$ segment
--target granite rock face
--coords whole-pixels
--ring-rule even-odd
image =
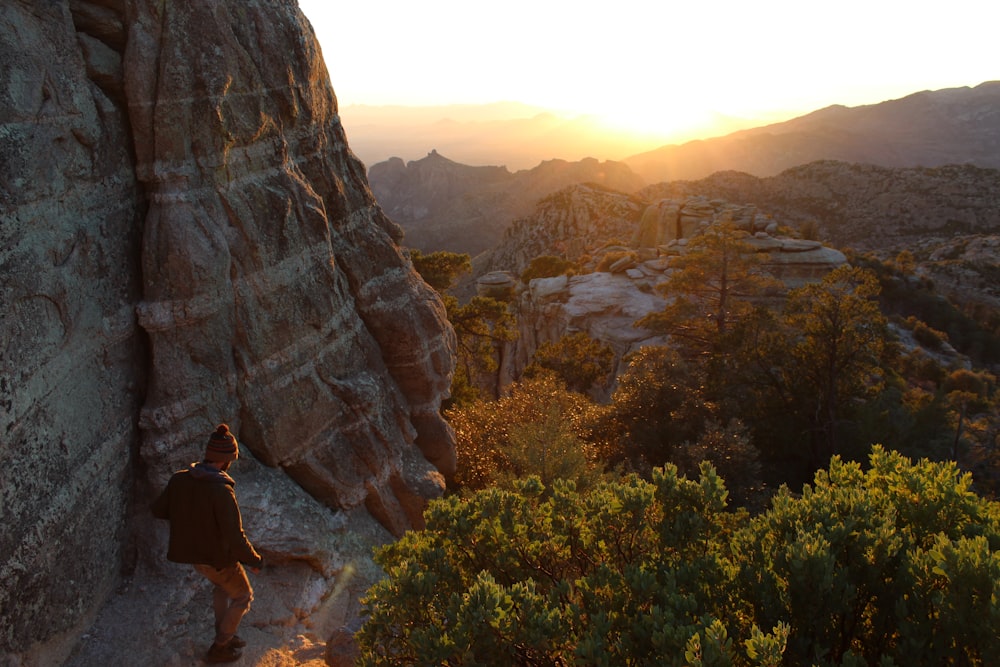
[[[506,347],[500,374],[500,385],[504,386],[519,378],[540,345],[555,342],[567,334],[584,331],[592,338],[610,346],[614,354],[612,378],[616,378],[624,369],[623,360],[631,352],[643,346],[667,344],[666,338],[648,330],[635,327],[634,323],[648,313],[662,309],[667,304],[663,298],[623,273],[595,272],[569,277],[564,275],[550,278],[534,279],[519,295],[517,304],[519,337]],[[614,385],[593,387],[592,397],[600,401],[608,400]]]
[[[113,588],[126,555],[127,513],[139,433],[137,420],[147,374],[144,339],[133,310],[141,294],[139,258],[144,195],[135,173],[127,116],[87,74],[87,63],[68,3],[23,1],[0,3],[0,309],[0,549],[0,652],[21,650],[71,628]]]
[[[235,423],[243,443],[265,464],[282,467],[307,490],[331,506],[350,508],[364,504],[397,533],[419,520],[421,504],[413,502],[454,468],[452,447],[437,411],[451,374],[453,340],[440,302],[398,251],[397,230],[377,206],[366,184],[363,165],[349,152],[318,45],[294,3],[176,3],[165,14],[152,2],[138,3],[128,42],[126,84],[137,149],[137,173],[149,196],[142,248],[143,299],[136,311],[152,347],[150,386],[141,415],[144,457],[151,467],[168,472],[197,455],[214,421]],[[196,39],[193,28],[212,40]]]
[[[151,0],[11,0],[0,10],[0,264],[0,519],[0,653],[22,654],[86,620],[119,580],[136,525],[147,524],[146,505],[173,470],[201,457],[207,435],[217,422],[229,422],[249,455],[294,482],[329,509],[374,517],[393,534],[420,524],[425,501],[440,494],[454,467],[453,435],[437,413],[453,369],[454,336],[439,298],[419,277],[399,249],[400,230],[381,212],[367,185],[365,169],[348,148],[328,75],[311,28],[292,0],[157,1]],[[278,561],[297,526],[263,519],[251,504],[244,516],[248,526],[264,523]],[[331,558],[297,553],[291,557],[331,577]]]

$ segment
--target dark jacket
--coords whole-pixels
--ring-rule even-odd
[[[241,516],[234,490],[235,482],[229,475],[203,463],[198,463],[174,473],[165,489],[152,505],[153,516],[170,521],[170,533],[167,557],[172,562],[211,565],[220,569],[240,562],[253,567],[259,566],[263,561],[243,532]]]

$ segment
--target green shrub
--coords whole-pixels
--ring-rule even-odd
[[[591,413],[600,409],[582,395],[568,391],[553,373],[549,372],[511,384],[505,395],[496,400],[475,400],[447,411],[446,415],[456,434],[458,461],[455,483],[463,488],[477,490],[496,485],[509,486],[514,478],[536,475],[547,484],[557,478],[574,480],[582,488],[600,476],[602,469],[594,446],[584,439]]]
[[[911,328],[915,339],[919,344],[928,349],[937,351],[942,349],[943,345],[947,342],[948,338],[947,334],[932,328],[923,322],[911,316],[907,319],[907,323]]]
[[[619,251],[610,251],[604,254],[595,268],[595,272],[607,272],[619,260],[628,257],[635,260],[637,256],[634,252],[618,250]]]
[[[426,514],[427,527],[377,551],[376,559],[388,576],[369,590],[363,601],[368,620],[358,634],[362,665],[857,665],[987,665],[1000,650],[1000,509],[971,492],[970,479],[950,463],[915,462],[875,447],[868,470],[835,458],[798,497],[782,489],[768,510],[755,517],[726,511],[726,489],[711,467],[704,463],[697,481],[680,477],[673,466],[655,470],[649,482],[633,475],[580,493],[571,482],[556,482],[548,489],[536,477],[518,482],[511,491],[488,489],[466,497],[452,496],[432,503]]]
[[[614,352],[609,344],[593,339],[587,332],[574,332],[564,336],[557,341],[542,343],[535,352],[531,363],[525,370],[525,377],[530,377],[544,370],[554,371],[570,390],[585,393],[597,383],[603,383],[612,372],[614,363]]]
[[[520,274],[520,279],[524,284],[528,284],[532,279],[554,277],[566,274],[571,275],[575,274],[576,266],[573,262],[556,256],[548,255],[533,258],[528,267]]]

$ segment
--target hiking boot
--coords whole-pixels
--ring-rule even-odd
[[[238,649],[243,649],[246,645],[246,641],[237,635],[233,635],[227,645],[228,646]]]
[[[223,663],[232,662],[238,660],[242,655],[241,651],[230,642],[224,645],[220,645],[213,643],[206,654],[205,661],[209,663]]]

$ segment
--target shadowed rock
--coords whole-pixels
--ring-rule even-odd
[[[349,522],[327,518],[341,534],[371,515],[395,535],[422,522],[421,511],[454,470],[453,434],[437,413],[450,384],[455,341],[441,302],[399,251],[400,230],[384,216],[368,188],[364,167],[350,151],[340,123],[336,101],[317,42],[295,1],[13,0],[0,6],[0,158],[0,294],[4,306],[0,329],[0,518],[0,652],[59,662],[51,637],[79,627],[117,584],[130,542],[142,557],[153,555],[162,526],[150,533],[146,505],[174,470],[201,457],[207,435],[217,422],[228,421],[248,451],[244,479],[293,481],[310,495],[266,494],[258,482],[249,484],[245,521],[251,537],[267,534],[265,545],[276,562],[298,563],[328,584],[341,575],[331,545],[303,546],[300,526],[275,520],[288,498],[353,517]],[[254,473],[258,461],[274,469],[267,478]]]

